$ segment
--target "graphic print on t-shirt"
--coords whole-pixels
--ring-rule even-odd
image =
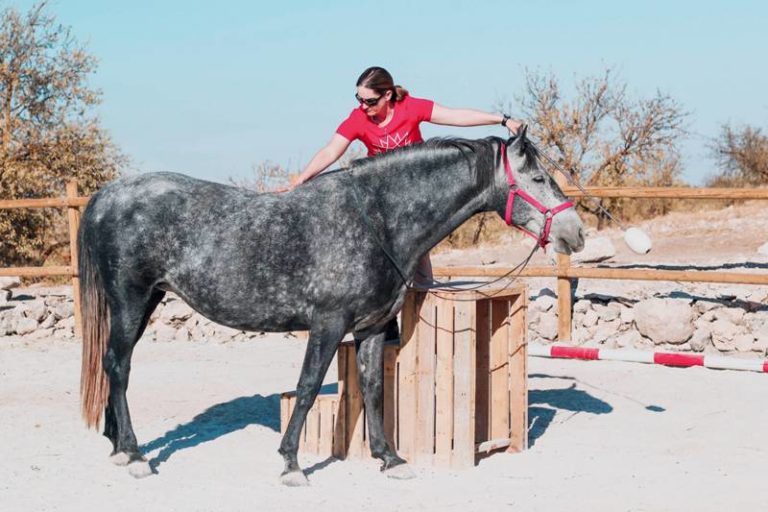
[[[388,135],[384,138],[380,138],[377,150],[377,152],[384,152],[403,146],[409,146],[412,142],[410,138],[410,131],[405,131],[405,132],[392,135]]]

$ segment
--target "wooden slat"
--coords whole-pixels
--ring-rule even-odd
[[[383,397],[384,401],[383,414],[383,424],[385,436],[387,440],[393,448],[397,446],[396,442],[397,436],[397,399],[398,395],[397,382],[397,353],[399,348],[394,346],[385,346],[384,351],[384,376]]]
[[[23,277],[31,277],[64,276],[72,276],[76,275],[76,270],[69,266],[47,266],[45,267],[18,267],[0,268],[0,276]]]
[[[338,347],[337,356],[338,386],[338,401],[336,411],[336,423],[334,432],[333,451],[333,456],[340,459],[346,458],[347,454],[347,415],[346,411],[348,399],[346,382],[347,380],[347,356],[349,351],[348,347],[342,344]]]
[[[527,325],[526,316],[528,300],[528,293],[524,292],[515,296],[511,301],[509,327],[509,346],[508,351],[509,355],[510,403],[509,407],[510,413],[510,430],[509,435],[510,443],[508,451],[517,452],[527,449],[528,409],[527,346]]]
[[[476,366],[475,306],[474,302],[466,301],[456,301],[455,306],[455,331],[454,338],[455,342],[454,361],[454,447],[451,465],[455,467],[468,467],[474,465],[475,459],[475,377],[474,370]]]
[[[70,247],[70,267],[75,270],[72,280],[72,293],[74,304],[74,317],[75,321],[74,332],[77,338],[82,337],[82,318],[80,298],[80,280],[77,274],[79,257],[78,252],[78,233],[80,221],[80,212],[77,206],[69,206],[67,210]],[[72,180],[67,184],[66,189],[67,197],[72,201],[76,200],[78,193],[76,180]]]
[[[359,380],[354,347],[350,347],[347,351],[347,377],[345,380],[345,390],[347,399],[346,418],[347,456],[352,457],[361,457],[364,452],[364,436],[363,432],[364,428],[363,401],[361,391],[359,385]]]
[[[560,277],[594,279],[636,280],[641,281],[670,281],[768,285],[768,274],[709,271],[689,271],[601,268],[570,267],[566,269],[559,269],[555,267],[544,267],[528,266],[519,275],[523,277]],[[437,267],[432,270],[435,277],[453,276],[476,277],[502,277],[512,269],[505,267]]]
[[[476,305],[477,352],[476,363],[476,431],[475,443],[479,443],[490,439],[489,423],[490,401],[490,356],[489,352],[491,335],[491,325],[490,300],[477,300]]]
[[[435,408],[435,360],[437,329],[436,307],[438,301],[443,302],[430,294],[426,294],[420,310],[418,330],[417,365],[417,377],[416,381],[417,399],[415,429],[416,427],[415,450],[415,461],[425,465],[432,463],[434,450]],[[449,308],[451,304],[440,304],[440,308]]]
[[[305,453],[318,454],[320,427],[320,413],[318,400],[317,399],[307,414],[306,422],[306,436]]]
[[[410,461],[413,461],[415,442],[417,414],[417,395],[416,380],[419,333],[417,329],[420,307],[425,294],[421,292],[410,292],[406,297],[402,312],[403,334],[401,340],[401,346],[398,356],[398,450],[401,456]]]
[[[595,197],[620,198],[658,198],[681,199],[768,199],[768,188],[746,188],[742,189],[726,188],[700,188],[678,187],[586,187],[586,192]],[[565,195],[575,198],[585,196],[577,187],[567,187],[563,189]]]
[[[509,436],[509,361],[508,357],[509,337],[509,300],[505,297],[491,300],[491,328],[490,357],[490,393],[491,397],[490,426],[490,439],[494,439]]]
[[[558,313],[558,342],[567,342],[571,340],[571,329],[572,325],[571,310],[572,309],[571,300],[572,291],[570,278],[560,277],[557,281]],[[559,272],[561,272],[570,266],[570,256],[558,253],[557,260]]]
[[[319,402],[319,428],[318,455],[327,457],[332,455],[332,446],[334,427],[333,421],[334,413],[333,408],[335,401],[332,395],[323,395]]]
[[[435,395],[435,464],[443,466],[450,466],[453,440],[453,389],[454,329],[454,304],[447,300],[441,299],[437,312],[437,333],[436,350],[437,350]]]
[[[40,208],[48,208],[79,207],[86,206],[90,197],[74,197],[70,198],[62,197],[60,198],[47,198],[25,199],[0,200],[0,209],[14,209],[29,208],[33,209]]]
[[[285,434],[285,432],[290,416],[291,412],[290,407],[290,399],[291,395],[287,393],[282,393],[280,401],[280,430],[281,434]]]

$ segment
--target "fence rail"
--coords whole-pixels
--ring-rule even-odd
[[[557,265],[550,267],[527,267],[520,273],[520,277],[551,277],[557,279],[558,312],[559,324],[558,336],[560,341],[570,340],[572,327],[571,278],[652,281],[669,281],[761,285],[768,285],[768,274],[709,271],[688,271],[571,266],[570,256],[558,255]],[[78,195],[77,181],[70,181],[66,188],[66,196],[55,198],[0,200],[0,209],[51,208],[67,208],[70,248],[70,266],[0,268],[0,276],[40,277],[67,276],[71,278],[75,305],[76,333],[81,333],[81,315],[79,295],[80,284],[78,274],[77,235],[80,219],[80,209],[85,206],[90,198]],[[708,199],[743,200],[751,199],[768,200],[768,188],[742,189],[666,187],[587,187],[586,191],[591,196],[605,198]],[[466,267],[438,267],[433,270],[435,277],[501,277],[512,270],[508,268]],[[584,197],[584,193],[575,187],[563,186],[565,195],[576,198]]]

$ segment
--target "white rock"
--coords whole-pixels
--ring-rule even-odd
[[[556,316],[552,315],[542,315],[534,328],[541,337],[550,340],[556,340],[558,333],[558,320]]]
[[[735,336],[733,342],[734,347],[737,351],[744,352],[748,352],[752,350],[755,339],[751,334],[740,334]]]
[[[721,319],[711,323],[713,345],[720,351],[731,351],[735,349],[734,339],[740,334],[742,334],[737,326],[727,320],[723,320]]]
[[[609,322],[602,323],[598,325],[594,335],[593,340],[598,343],[602,343],[611,338],[616,336],[619,332],[619,330],[621,323],[618,318]]]
[[[606,322],[610,322],[619,318],[620,312],[618,308],[609,304],[608,306],[599,305],[595,305],[595,310],[597,313],[600,320]]]
[[[587,342],[593,338],[594,332],[596,329],[595,327],[589,328],[580,327],[582,328],[577,328],[572,331],[572,341],[574,344],[581,345]]]
[[[34,318],[22,317],[16,321],[14,329],[17,334],[22,335],[26,335],[31,333],[35,331],[38,327],[38,322]]]
[[[727,320],[735,324],[741,324],[744,318],[745,312],[743,309],[734,307],[727,307],[725,308],[719,308],[714,310],[715,318]]]
[[[42,321],[48,314],[48,310],[43,300],[37,300],[24,304],[21,308],[21,312],[25,317],[33,319],[37,322]]]
[[[622,348],[633,347],[637,344],[641,342],[642,337],[638,331],[631,329],[615,337],[615,343],[618,348]]]
[[[719,303],[711,300],[697,300],[694,305],[694,308],[698,313],[703,314],[707,312],[717,308],[721,306]]]
[[[74,315],[63,319],[57,323],[57,327],[64,328],[74,329],[75,321]]]
[[[551,296],[547,295],[542,295],[534,300],[532,304],[532,308],[536,309],[542,312],[547,312],[554,308],[557,303],[557,299]]]
[[[692,335],[694,331],[693,316],[693,310],[687,302],[682,300],[653,298],[638,302],[635,307],[635,323],[640,333],[644,336],[651,339],[656,345],[665,343],[678,344],[686,342]]]
[[[712,340],[710,328],[708,326],[701,328],[697,328],[694,332],[689,342],[691,349],[696,352],[702,352],[706,347],[710,345]]]
[[[622,323],[626,324],[630,324],[634,322],[635,316],[635,312],[633,308],[627,307],[622,307],[620,311],[620,319]]]
[[[598,314],[593,310],[591,310],[586,312],[584,316],[583,325],[588,328],[596,325],[598,321]]]
[[[585,313],[591,309],[592,305],[590,300],[581,299],[574,303],[573,310],[574,313]]]
[[[63,319],[75,316],[74,315],[74,307],[73,303],[69,301],[65,301],[58,304],[54,305],[50,308],[53,313],[57,319]]]
[[[51,313],[40,323],[40,328],[43,329],[52,328],[55,323],[56,319],[55,315]]]
[[[757,252],[762,255],[768,255],[768,242],[766,242],[757,249]]]
[[[647,254],[652,248],[652,243],[648,235],[642,230],[636,227],[631,227],[624,232],[624,240],[628,247],[634,252],[638,254]]]

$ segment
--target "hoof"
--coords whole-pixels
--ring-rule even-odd
[[[407,464],[399,464],[391,468],[384,470],[383,472],[388,478],[400,480],[407,480],[416,478],[415,474]]]
[[[138,479],[147,477],[152,474],[152,470],[148,462],[139,460],[141,461],[135,461],[127,465],[129,472],[133,477]]]
[[[124,452],[115,453],[109,457],[110,463],[111,461],[114,465],[121,466],[125,466],[129,464],[130,458],[128,454]]]
[[[292,471],[281,475],[280,480],[283,485],[290,487],[304,487],[309,486],[309,481],[303,471],[300,470],[296,471]]]

